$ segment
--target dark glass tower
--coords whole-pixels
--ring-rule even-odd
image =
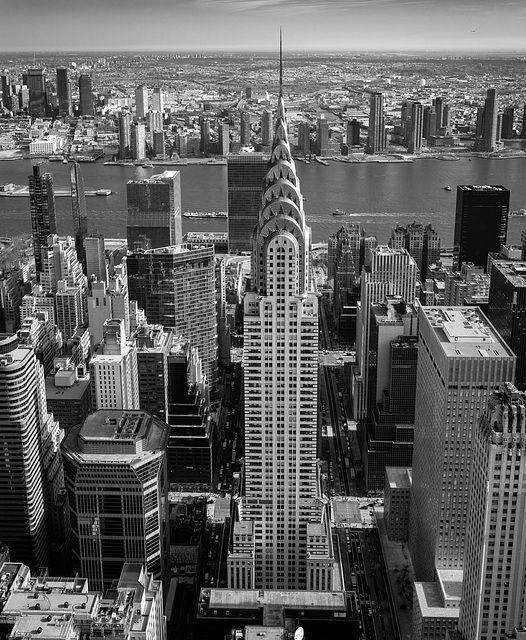
[[[36,270],[38,274],[42,269],[41,248],[47,245],[47,235],[56,233],[56,220],[55,203],[52,174],[47,172],[41,175],[40,169],[40,165],[33,166],[33,175],[28,176],[29,182],[29,190],[34,254]]]
[[[181,244],[182,240],[181,197],[180,172],[176,171],[165,171],[161,174],[155,175],[143,180],[130,180],[127,184],[127,231],[128,249],[131,251],[138,248],[151,249]]]
[[[93,115],[93,107],[92,84],[92,80],[90,76],[86,74],[82,74],[79,78],[79,111],[81,116],[89,115]]]
[[[471,262],[486,269],[489,252],[499,253],[502,246],[506,244],[510,193],[508,189],[499,185],[485,185],[481,186],[465,185],[458,185],[457,190],[457,195],[454,240],[454,255],[453,268],[459,270],[463,262]]]
[[[383,112],[383,95],[379,91],[370,95],[370,104],[369,127],[366,149],[366,153],[372,154],[385,152],[387,148],[387,143],[385,127],[385,122]]]
[[[29,92],[29,112],[32,117],[45,117],[47,114],[47,98],[44,73],[42,69],[28,69],[27,74],[27,84]]]
[[[490,288],[488,306],[488,318],[517,357],[515,384],[518,389],[526,391],[526,261],[497,260],[492,261]]]
[[[261,194],[263,182],[267,172],[267,163],[268,157],[258,153],[247,153],[235,155],[229,155],[227,159],[228,225],[228,232],[229,252],[234,253],[251,250],[251,234],[258,220],[258,214],[261,201]]]
[[[72,112],[71,93],[71,89],[68,76],[68,72],[66,68],[57,68],[57,82],[58,112],[60,116],[70,116]]]
[[[87,235],[88,231],[87,226],[87,217],[86,204],[83,179],[79,164],[74,160],[70,165],[70,176],[72,203],[73,225],[77,257],[85,269],[85,260],[84,239]]]

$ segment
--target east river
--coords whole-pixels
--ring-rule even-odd
[[[329,165],[295,163],[301,183],[307,222],[313,228],[313,242],[324,242],[345,222],[361,223],[367,235],[376,235],[380,243],[387,243],[392,227],[397,223],[406,224],[413,221],[432,224],[440,235],[444,247],[452,246],[453,241],[456,189],[457,184],[501,184],[511,190],[510,210],[526,209],[526,157],[497,159],[475,158],[449,161],[434,159],[420,159],[412,163],[346,163],[329,161]],[[111,189],[113,193],[108,197],[95,196],[87,198],[89,231],[101,233],[110,238],[126,237],[126,180],[145,178],[171,167],[144,168],[140,167],[106,166],[99,162],[81,164],[86,189]],[[181,171],[182,211],[227,211],[226,165],[188,165],[175,168]],[[28,198],[0,197],[0,236],[14,236],[32,232]],[[30,160],[0,161],[0,182],[27,185],[29,175],[32,171]],[[57,226],[59,235],[72,234],[71,202],[69,197],[56,197]],[[184,219],[182,231],[226,231],[226,221],[222,219],[192,220]],[[53,173],[56,188],[69,189],[69,173],[67,164],[45,162],[44,169]],[[526,230],[526,218],[515,217],[509,220],[508,243],[519,244],[522,229]],[[345,210],[350,216],[332,216],[334,209]],[[444,185],[451,185],[452,191],[444,191]]]

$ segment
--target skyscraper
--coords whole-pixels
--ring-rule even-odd
[[[105,256],[104,237],[101,235],[92,234],[84,239],[84,246],[86,266],[86,274],[88,278],[94,276],[96,281],[102,281],[107,285],[107,280]]]
[[[382,302],[387,295],[399,295],[409,304],[413,303],[416,293],[416,284],[417,270],[415,261],[405,249],[393,249],[384,245],[367,250],[361,277],[361,296],[357,311],[357,330],[356,334],[357,358],[357,366],[355,370],[353,382],[354,388],[354,405],[355,419],[361,419],[365,417],[368,409],[369,341],[371,303]]]
[[[137,300],[139,308],[144,309],[149,322],[153,324],[161,324],[168,328],[174,328],[176,333],[188,339],[192,347],[198,348],[203,367],[211,388],[215,386],[217,379],[217,318],[215,310],[215,289],[214,250],[212,246],[196,248],[185,244],[129,253],[127,259],[129,295],[130,300]]]
[[[427,278],[427,273],[429,266],[440,260],[440,238],[432,226],[429,224],[425,226],[418,223],[414,222],[406,226],[398,225],[392,229],[391,236],[389,240],[389,247],[396,249],[400,249],[405,248],[414,259],[417,265],[419,272],[420,280],[423,281]]]
[[[83,178],[79,164],[73,160],[70,164],[70,179],[72,202],[73,226],[75,241],[75,246],[79,262],[85,267],[85,256],[84,241],[88,232],[86,203]]]
[[[484,107],[484,127],[483,131],[484,145],[484,150],[490,152],[495,151],[498,133],[497,128],[498,110],[497,93],[496,89],[488,89]]]
[[[224,156],[228,155],[230,148],[230,129],[228,123],[223,123],[219,125],[218,134],[218,154]]]
[[[510,139],[513,137],[514,127],[514,109],[511,105],[504,110],[502,116],[501,138],[505,139]]]
[[[258,213],[261,200],[261,191],[264,178],[267,172],[267,164],[268,156],[258,153],[243,153],[236,155],[232,154],[227,157],[227,184],[228,206],[228,231],[229,253],[235,253],[251,250],[250,238],[258,219]]]
[[[208,153],[210,144],[210,120],[204,116],[200,116],[199,120],[200,128],[200,153]]]
[[[525,625],[524,598],[525,583],[524,562],[526,551],[526,539],[523,534],[526,521],[526,512],[523,488],[526,477],[526,395],[507,382],[490,396],[487,406],[473,430],[472,455],[462,597],[459,628],[465,640],[489,640],[493,637],[507,637]]]
[[[152,92],[151,110],[156,111],[162,114],[164,107],[164,103],[163,94],[161,88],[155,87]]]
[[[145,159],[146,155],[146,141],[145,124],[136,122],[131,124],[130,133],[130,147],[131,157],[135,160]]]
[[[118,121],[119,143],[119,158],[122,159],[131,158],[131,119],[129,113],[123,113],[119,115]]]
[[[379,92],[371,93],[370,100],[370,106],[369,125],[366,149],[366,153],[372,154],[385,152],[387,148],[387,142],[383,112],[383,95]]]
[[[235,543],[228,562],[230,587],[242,583],[240,572],[249,588],[330,590],[333,586],[334,561],[329,530],[323,513],[317,465],[318,299],[311,279],[310,262],[310,229],[306,226],[300,187],[288,141],[283,100],[280,92],[274,141],[267,174],[264,182],[258,223],[252,237],[253,284],[244,301],[244,337],[245,459],[245,494],[238,502],[240,523],[254,528],[253,549],[247,553],[246,545]],[[311,545],[314,539],[321,544],[314,552]]]
[[[58,109],[59,116],[72,116],[71,87],[68,75],[68,70],[65,68],[57,68],[56,72],[57,74],[57,87]]]
[[[152,249],[180,244],[182,240],[182,224],[180,171],[166,171],[142,180],[131,180],[127,182],[127,230],[128,248],[131,252],[136,248]]]
[[[408,148],[408,153],[420,153],[422,149],[423,125],[423,105],[419,102],[413,102],[411,109],[411,119],[410,136]]]
[[[251,120],[249,111],[244,111],[241,113],[240,132],[240,142],[242,146],[249,146],[251,139]]]
[[[29,114],[33,117],[41,118],[47,116],[47,101],[46,82],[44,73],[42,69],[27,69],[27,84],[29,92]]]
[[[81,74],[79,77],[79,112],[81,116],[92,116],[94,112],[93,105],[92,82],[91,76],[87,74]]]
[[[40,165],[33,165],[33,174],[28,177],[33,241],[33,248],[35,260],[35,267],[38,275],[42,270],[41,248],[47,245],[47,235],[56,233],[56,220],[55,203],[52,174],[47,172],[42,175]]]
[[[159,158],[163,158],[165,155],[165,136],[164,131],[160,130],[153,131],[152,139],[152,143],[154,155]]]
[[[108,319],[103,326],[103,340],[95,349],[89,365],[92,388],[92,397],[93,405],[96,410],[105,409],[112,409],[133,410],[139,408],[138,376],[137,365],[137,349],[135,340],[127,340],[124,319]]]
[[[63,486],[62,467],[59,457],[59,446],[62,435],[58,425],[47,411],[43,370],[36,357],[33,347],[19,346],[16,334],[1,334],[0,339],[0,430],[2,434],[2,463],[0,471],[0,540],[8,546],[13,557],[31,566],[49,566],[51,542],[54,533],[53,520],[59,521],[58,502],[58,489]]]
[[[167,504],[166,448],[168,436],[168,426],[144,411],[105,410],[92,413],[84,421],[71,429],[63,442],[62,451],[66,471],[65,475],[72,526],[72,546],[75,569],[82,575],[87,577],[92,588],[106,590],[119,576],[125,562],[142,563],[157,579],[166,577],[169,543]]]
[[[306,121],[303,121],[298,124],[298,151],[306,156],[306,155],[310,154],[311,149],[310,132],[310,122]]]
[[[515,367],[515,356],[491,325],[478,307],[422,307],[419,311],[418,336],[419,343],[413,460],[412,500],[409,545],[417,580],[433,581],[437,569],[463,569],[466,540],[466,522],[470,499],[469,474],[472,464],[472,443],[475,424],[489,397],[504,381],[513,380]]]
[[[347,122],[346,129],[346,142],[348,146],[360,146],[360,122],[356,119],[352,119]]]
[[[145,118],[146,114],[148,111],[148,94],[147,87],[143,85],[139,85],[135,90],[135,94],[136,114],[137,118],[141,119]]]
[[[526,261],[512,261],[496,259],[492,262],[488,306],[488,317],[507,344],[517,356],[516,376],[514,381],[517,388],[526,391]]]
[[[458,185],[457,192],[454,238],[454,253],[453,268],[459,271],[463,262],[471,262],[486,269],[489,253],[500,253],[501,247],[506,244],[507,234],[510,190],[500,185]]]
[[[327,155],[329,146],[329,130],[328,121],[324,118],[319,117],[317,124],[316,151],[318,155]]]
[[[263,146],[268,146],[271,144],[273,136],[273,119],[272,110],[267,109],[262,113],[261,130],[261,142]]]

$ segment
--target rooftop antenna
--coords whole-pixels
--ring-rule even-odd
[[[280,26],[280,60],[279,81],[279,96],[282,97],[283,95],[283,60],[282,39],[282,30]]]

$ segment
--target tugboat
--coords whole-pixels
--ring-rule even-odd
[[[452,190],[450,185],[445,185],[444,188],[445,191],[450,191]]]
[[[348,214],[344,211],[340,209],[334,209],[336,210],[332,212],[333,217],[334,216],[344,216]]]

